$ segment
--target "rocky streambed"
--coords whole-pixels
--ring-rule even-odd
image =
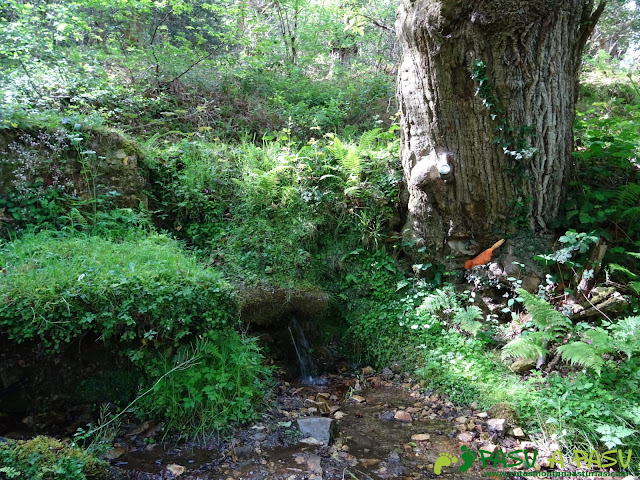
[[[306,383],[281,381],[261,420],[226,437],[212,438],[201,444],[168,444],[164,442],[162,425],[149,422],[123,424],[111,449],[104,453],[112,465],[111,476],[114,480],[230,480],[237,479],[276,480],[308,480],[425,479],[429,478],[478,479],[495,470],[503,472],[502,478],[523,478],[519,473],[523,470],[540,472],[548,469],[552,450],[561,449],[557,444],[540,445],[528,440],[513,411],[499,404],[486,412],[478,410],[474,403],[468,408],[456,407],[446,396],[427,390],[408,373],[395,373],[388,368],[378,373],[367,367],[357,376],[330,374]],[[490,461],[483,467],[478,451],[491,452],[511,452],[523,460],[525,452],[530,464],[507,469],[493,466]]]
[[[463,458],[461,446],[494,450],[502,443],[518,443],[517,436],[524,435],[520,429],[509,429],[507,419],[489,419],[487,413],[474,410],[460,410],[444,396],[426,391],[407,374],[395,374],[388,369],[378,374],[366,367],[360,376],[327,375],[310,383],[279,382],[275,404],[263,414],[262,421],[234,433],[231,437],[211,440],[204,448],[188,445],[164,449],[154,438],[158,436],[158,425],[132,426],[106,455],[119,470],[116,478],[153,480],[179,478],[184,480],[235,479],[313,480],[364,479],[482,478],[482,473],[473,457]]]

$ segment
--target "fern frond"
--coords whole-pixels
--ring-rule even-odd
[[[341,161],[345,158],[349,151],[336,136],[333,140],[332,144],[326,147],[329,152],[333,155],[336,160]]]
[[[599,377],[601,369],[604,364],[603,360],[594,346],[581,341],[577,341],[558,347],[557,350],[563,360],[572,364],[581,366],[592,369],[596,372]]]
[[[627,268],[618,264],[612,263],[609,264],[609,269],[611,273],[618,271],[624,274],[629,278],[631,279],[635,279],[639,276]]]
[[[640,316],[631,316],[620,320],[617,324],[612,327],[614,342],[614,347],[626,354],[628,358],[631,358],[634,353],[640,351]]]
[[[509,342],[503,347],[501,356],[503,360],[510,358],[523,358],[527,360],[534,361],[539,357],[545,357],[548,352],[539,337],[535,333],[528,335],[519,337]]]
[[[620,209],[625,209],[637,207],[640,205],[640,184],[636,183],[631,183],[620,186],[616,194],[616,207]]]
[[[614,345],[613,339],[609,333],[604,329],[600,327],[587,331],[584,335],[584,337],[591,341],[590,345],[594,347],[596,351],[600,354],[607,353],[613,349]]]
[[[475,337],[484,325],[476,320],[483,318],[482,312],[480,308],[474,305],[462,310],[458,310],[452,321],[459,325],[461,329],[471,334]]]
[[[84,217],[78,209],[74,207],[69,212],[69,216],[73,222],[83,226],[83,227],[87,227],[89,224],[88,220]]]
[[[368,151],[372,149],[374,145],[376,140],[377,140],[382,129],[380,128],[375,128],[363,133],[360,138],[359,145],[359,149],[362,151]]]
[[[358,153],[354,148],[350,148],[347,153],[345,157],[340,160],[340,164],[344,172],[348,175],[350,180],[355,181],[359,180],[362,168],[361,159]]]
[[[516,291],[523,300],[525,307],[532,317],[533,322],[540,330],[551,329],[559,333],[572,327],[571,321],[564,315],[558,311],[546,301],[530,293],[523,289],[517,289]]]
[[[620,218],[628,218],[632,220],[635,219],[640,219],[640,207],[636,206],[637,207],[631,207],[626,209],[620,214]]]
[[[445,310],[453,310],[456,306],[455,298],[449,290],[437,289],[433,293],[429,294],[418,308],[418,312],[421,313],[426,311],[431,314],[437,314]]]

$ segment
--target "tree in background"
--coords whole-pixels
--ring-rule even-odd
[[[450,254],[464,258],[486,248],[511,227],[544,232],[560,210],[571,165],[574,119],[583,49],[606,3],[602,1],[595,5],[593,0],[547,0],[536,2],[517,0],[496,0],[461,2],[454,0],[401,0],[396,27],[403,51],[398,80],[398,99],[402,116],[402,162],[409,193],[409,214],[404,237],[426,246],[433,257],[441,259]]]

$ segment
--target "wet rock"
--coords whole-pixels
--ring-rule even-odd
[[[375,372],[375,370],[370,366],[368,366],[362,369],[362,374],[365,376],[370,376],[374,374]]]
[[[411,414],[403,410],[400,410],[395,413],[394,418],[397,421],[405,423],[409,423],[413,421]]]
[[[385,421],[390,421],[394,419],[394,415],[393,413],[389,411],[385,411],[380,414],[379,419]]]
[[[481,447],[480,450],[487,451],[487,452],[494,453],[499,447],[494,444],[490,443],[488,444],[486,444]]]
[[[103,455],[105,459],[110,460],[114,460],[118,458],[119,458],[126,453],[126,449],[124,448],[111,448],[106,451]]]
[[[523,359],[518,359],[512,363],[510,367],[513,372],[521,374],[526,373],[535,368],[536,362],[531,360]]]
[[[392,380],[394,376],[394,372],[390,369],[387,367],[385,367],[381,373],[381,378],[386,381]]]
[[[376,376],[374,376],[367,380],[367,384],[375,388],[379,388],[381,386],[382,382],[381,378]]]
[[[187,470],[184,466],[176,464],[171,464],[166,467],[168,471],[172,473],[176,477],[181,475]]]
[[[233,449],[233,456],[235,461],[243,461],[248,460],[254,457],[256,452],[254,448],[250,446],[238,446]]]
[[[300,440],[300,443],[308,444],[310,445],[314,445],[318,446],[325,445],[323,442],[313,437],[307,437],[309,438],[304,438]]]
[[[140,425],[136,427],[130,432],[125,435],[129,436],[133,436],[138,435],[148,430],[150,426],[150,422],[149,421],[145,421]]]
[[[305,438],[313,438],[325,445],[331,444],[335,438],[336,434],[336,426],[333,419],[322,417],[310,417],[308,418],[301,418],[297,420],[299,430]]]
[[[248,324],[267,325],[287,319],[289,314],[296,313],[302,317],[314,318],[323,315],[328,310],[329,298],[327,293],[321,290],[295,290],[272,287],[254,287],[238,291],[238,300],[240,307],[240,316],[242,321]]]
[[[308,466],[312,473],[319,475],[322,475],[323,471],[322,467],[321,466],[321,457],[317,455],[313,454],[310,454],[306,460],[306,462]]]
[[[492,430],[501,435],[504,433],[506,419],[498,419],[492,418],[487,421],[487,426]]]

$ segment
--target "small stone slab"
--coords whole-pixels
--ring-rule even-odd
[[[313,438],[325,445],[331,444],[335,438],[336,434],[336,426],[334,420],[326,417],[306,417],[306,418],[297,419],[298,427],[304,438],[302,442],[308,438]]]
[[[504,431],[506,420],[506,419],[490,419],[486,421],[489,428],[494,430],[499,433],[505,432]]]
[[[473,440],[473,436],[471,433],[467,432],[462,432],[464,433],[460,433],[457,437],[459,441],[467,443],[472,441]]]
[[[405,423],[409,423],[413,421],[411,414],[405,411],[401,410],[400,410],[395,413],[394,418],[397,421]]]

